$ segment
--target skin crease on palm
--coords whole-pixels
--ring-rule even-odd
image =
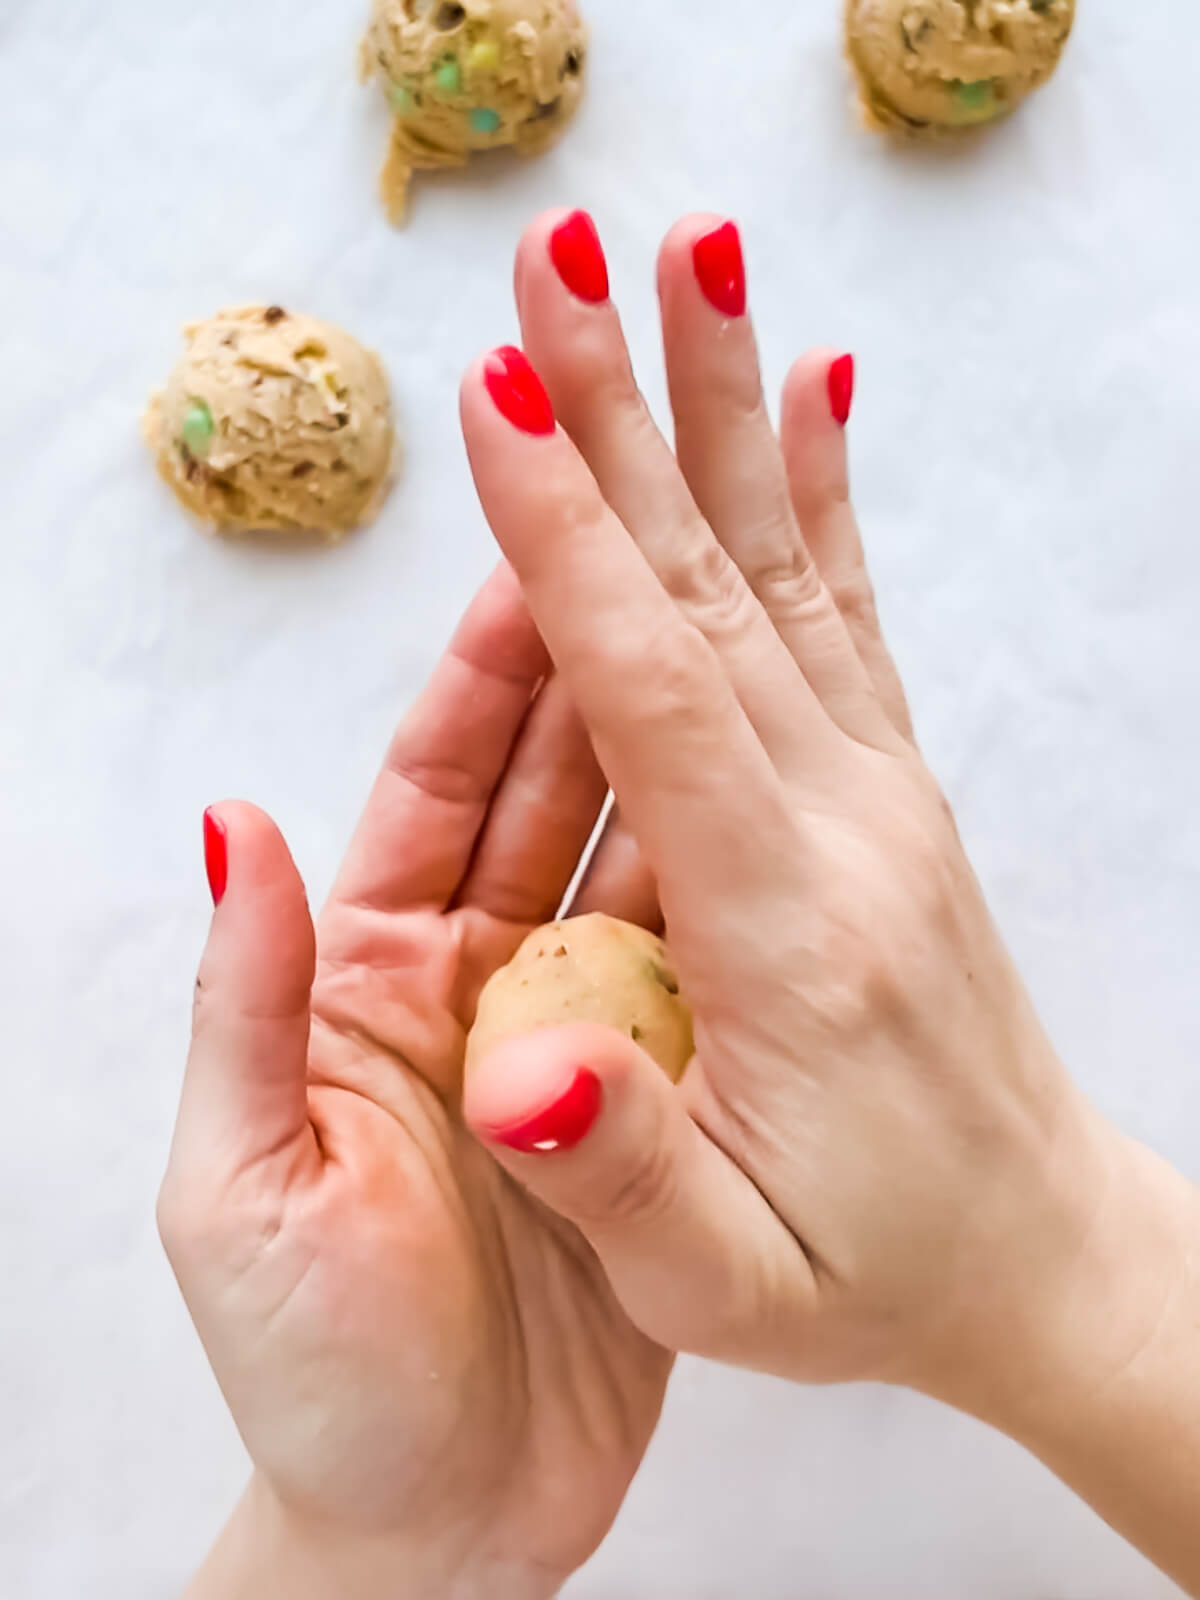
[[[279,1575],[247,1529],[269,1525],[312,1566],[327,1558],[332,1593],[550,1595],[602,1540],[650,1440],[676,1348],[811,1382],[869,1378],[905,1383],[984,1416],[1026,1442],[1164,1566],[1200,1586],[1187,1541],[1189,1461],[1200,1476],[1200,1431],[1147,1441],[1182,1464],[1179,1486],[1146,1505],[1115,1471],[1076,1469],[1071,1431],[1080,1395],[1100,1394],[1123,1438],[1123,1373],[1163,1343],[1162,1308],[1173,1273],[1195,1285],[1176,1222],[1197,1215],[1190,1186],[1100,1122],[1056,1060],[995,931],[942,797],[917,751],[902,689],[880,634],[847,488],[845,440],[827,401],[828,350],[801,359],[787,381],[779,439],[768,424],[749,318],[717,314],[698,291],[692,247],[719,219],[689,218],[668,236],[658,270],[676,449],[660,438],[637,392],[614,307],[575,299],[554,272],[549,242],[562,214],[539,219],[521,241],[516,282],[524,345],[554,403],[556,433],[523,435],[498,413],[477,366],[463,384],[463,428],[482,504],[510,567],[498,569],[394,743],[314,939],[300,880],[273,825],[249,806],[222,804],[230,874],[201,970],[193,1049],[160,1211],[163,1234],[193,1316],[256,1468],[252,1489],[195,1585],[194,1595],[257,1593],[243,1573]],[[532,927],[554,915],[610,783],[620,804],[574,907],[665,926],[696,1016],[697,1055],[678,1090],[626,1038],[597,1027],[560,1029],[502,1046],[462,1086],[463,1043],[480,987]],[[520,1156],[491,1136],[559,1096],[584,1065],[604,1086],[599,1120],[576,1149]],[[1130,1293],[1107,1304],[1116,1258]],[[1104,1306],[1103,1338],[1079,1331]]]

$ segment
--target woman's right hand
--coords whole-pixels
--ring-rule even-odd
[[[1197,1307],[1196,1198],[1191,1188],[1100,1121],[1058,1063],[997,934],[941,793],[914,746],[903,695],[878,629],[845,479],[845,364],[810,356],[788,378],[781,452],[764,407],[736,230],[693,217],[668,236],[658,272],[677,451],[660,438],[641,399],[586,221],[556,215],[534,225],[519,249],[517,294],[525,346],[549,396],[516,353],[487,358],[464,382],[463,425],[480,496],[658,886],[671,946],[696,1016],[697,1057],[675,1090],[631,1041],[595,1027],[553,1030],[499,1047],[466,1084],[466,1116],[477,1131],[536,1120],[538,1151],[488,1143],[514,1177],[585,1232],[634,1322],[660,1343],[806,1380],[879,1379],[908,1384],[973,1411],[1027,1440],[1164,1566],[1200,1584],[1191,1532],[1200,1467],[1200,1424],[1180,1430],[1180,1405],[1145,1406],[1147,1369],[1185,1348],[1164,1309],[1174,1291]],[[1120,1449],[1071,1448],[1090,1406],[1137,1457],[1136,1428],[1145,1432],[1142,1466],[1172,1465],[1149,1504],[1121,1481]]]

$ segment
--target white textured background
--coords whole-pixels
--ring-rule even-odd
[[[857,490],[889,629],[914,697],[922,737],[1063,1053],[1107,1111],[1200,1177],[1200,814],[1197,473],[1200,341],[1195,101],[1200,11],[1177,0],[1087,0],[1062,75],[1017,121],[957,158],[897,157],[855,129],[836,42],[839,0],[591,0],[595,39],[590,104],[566,142],[543,163],[421,185],[410,231],[389,232],[373,198],[385,118],[351,73],[361,4],[273,0],[0,0],[0,1190],[0,1595],[5,1600],[148,1600],[175,1595],[240,1487],[245,1463],[157,1245],[152,1214],[183,1062],[193,969],[209,915],[198,840],[201,807],[229,791],[255,798],[278,817],[319,900],[387,737],[492,556],[456,437],[455,382],[476,349],[512,335],[509,258],[522,223],[545,203],[587,204],[599,218],[643,379],[661,406],[651,257],[675,215],[703,205],[741,218],[770,382],[808,342],[852,346],[862,364],[853,435]],[[910,1396],[866,1389],[815,1393],[685,1364],[653,1451],[611,1544],[570,1593],[586,1600],[1149,1600],[1172,1592],[1037,1466],[1004,1441]],[[176,324],[242,298],[280,299],[343,322],[385,353],[402,402],[410,455],[406,477],[376,528],[335,552],[288,555],[218,544],[186,524],[150,471],[135,429],[143,396],[176,357]]]

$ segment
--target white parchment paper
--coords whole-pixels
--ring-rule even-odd
[[[209,916],[198,841],[201,807],[230,792],[254,798],[277,816],[319,901],[385,742],[492,556],[456,434],[456,379],[472,354],[512,335],[510,255],[522,224],[544,204],[586,204],[597,214],[643,380],[663,411],[651,263],[658,239],[678,213],[704,206],[741,219],[769,381],[809,342],[855,349],[861,377],[852,433],[858,497],[891,636],[911,688],[924,745],[948,789],[1000,917],[1066,1059],[1106,1111],[1200,1177],[1200,810],[1197,484],[1200,341],[1195,93],[1200,12],[1175,0],[1085,0],[1067,64],[1034,106],[967,155],[897,157],[853,125],[838,50],[838,0],[590,0],[596,38],[590,101],[572,134],[547,160],[420,184],[410,230],[389,231],[373,196],[386,119],[352,77],[361,0],[319,6],[281,0],[0,0],[0,1252],[0,1592],[6,1600],[150,1600],[177,1594],[239,1489],[246,1463],[157,1245],[152,1212],[182,1072],[193,970]],[[1039,1467],[976,1425],[899,1392],[812,1392],[684,1363],[653,1451],[610,1544],[570,1591],[582,1600],[1153,1600],[1172,1591]],[[379,524],[339,550],[288,555],[211,541],[186,522],[152,474],[135,426],[145,394],[175,360],[179,322],[250,297],[289,302],[346,324],[386,356],[404,415],[409,467]]]

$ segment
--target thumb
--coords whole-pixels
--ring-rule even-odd
[[[807,1265],[796,1243],[747,1176],[711,1141],[686,1111],[687,1088],[676,1089],[655,1062],[625,1035],[603,1026],[577,1023],[506,1040],[466,1075],[463,1112],[468,1125],[521,1186],[579,1228],[592,1246],[628,1316],[650,1337],[670,1348],[737,1362],[748,1360],[745,1331],[761,1320],[761,1308],[791,1272],[801,1293]],[[693,1061],[683,1085],[702,1069]]]
[[[205,860],[215,904],[212,923],[197,982],[192,1036],[175,1143],[203,1153],[206,1166],[216,1158],[228,1170],[240,1169],[309,1132],[306,1080],[311,991],[315,968],[315,936],[304,887],[281,834],[265,813],[243,802],[226,802],[204,813]]]

